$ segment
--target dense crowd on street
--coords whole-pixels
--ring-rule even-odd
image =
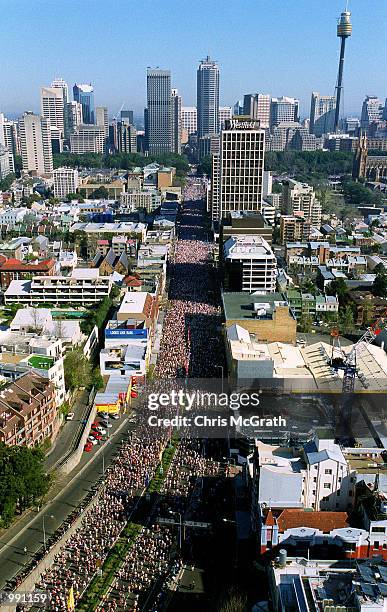
[[[84,510],[81,522],[57,553],[51,566],[41,576],[36,588],[51,592],[50,610],[64,612],[67,608],[67,597],[72,586],[74,591],[75,606],[80,599],[129,520],[141,493],[147,487],[153,476],[167,442],[168,432],[158,437],[149,435],[141,426],[120,448],[112,463],[106,470],[102,489],[88,508]],[[179,235],[171,268],[170,305],[164,321],[160,353],[156,368],[157,378],[165,379],[183,375],[198,377],[214,375],[214,352],[218,349],[214,344],[209,351],[208,345],[211,335],[215,335],[220,316],[213,292],[208,292],[213,283],[209,260],[210,248],[201,225],[203,212],[198,201],[202,196],[202,185],[189,184],[185,192],[186,201],[181,216]],[[162,600],[168,584],[180,571],[182,562],[176,546],[176,528],[158,524],[156,516],[150,516],[148,522],[134,542],[124,563],[119,569],[109,593],[99,609],[104,612],[112,610],[139,612],[142,599],[154,591],[153,610],[162,609]],[[196,484],[202,476],[218,474],[219,464],[205,458],[202,441],[181,439],[169,470],[165,477],[161,493],[162,502],[155,511],[170,516],[183,515],[186,511]]]

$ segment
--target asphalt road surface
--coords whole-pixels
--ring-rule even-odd
[[[80,463],[74,471],[69,475],[60,479],[54,486],[58,492],[55,498],[50,501],[39,511],[33,511],[32,518],[30,513],[21,521],[3,533],[0,539],[0,589],[4,588],[7,581],[13,578],[43,545],[43,515],[45,527],[46,536],[47,540],[74,509],[81,505],[83,500],[102,474],[103,466],[108,466],[113,455],[122,441],[133,427],[126,417],[122,417],[119,421],[112,421],[111,438],[101,446],[94,447],[91,453],[84,453]]]

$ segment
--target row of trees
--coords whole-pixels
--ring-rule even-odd
[[[353,153],[349,152],[341,152],[323,151],[319,150],[317,151],[294,151],[266,152],[265,157],[265,169],[270,170],[279,175],[283,174],[295,176],[299,180],[310,183],[312,179],[317,180],[325,179],[332,175],[346,175],[351,173],[353,161]]]
[[[43,450],[39,447],[30,448],[25,446],[8,446],[0,442],[0,525],[7,528],[16,515],[21,513],[26,509],[36,504],[40,505],[43,497],[47,492],[50,486],[51,478],[44,470],[44,460],[45,456]]]
[[[78,348],[67,352],[64,361],[65,386],[68,390],[73,391],[81,387],[95,387],[96,391],[104,387],[104,383],[98,367],[93,368],[92,363],[86,358],[81,349]]]
[[[152,162],[156,162],[165,166],[172,166],[176,168],[176,175],[182,177],[186,175],[189,169],[188,159],[185,156],[172,153],[145,156],[139,153],[118,153],[107,155],[102,154],[88,153],[80,155],[72,153],[62,153],[53,155],[54,169],[64,165],[72,167],[105,168],[111,168],[129,170],[135,167],[143,167]]]

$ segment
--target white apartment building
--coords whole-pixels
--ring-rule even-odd
[[[23,170],[37,174],[48,174],[52,172],[53,166],[51,139],[50,121],[31,112],[27,112],[19,119],[20,142]]]
[[[228,106],[220,106],[219,109],[219,117],[220,129],[224,129],[227,120],[231,119],[232,117],[232,107]]]
[[[9,208],[4,210],[0,212],[0,224],[8,226],[10,229],[14,228],[17,224],[22,222],[25,215],[30,211],[26,208],[22,207],[20,208]]]
[[[320,440],[317,438],[305,444],[300,454],[290,453],[288,448],[272,446],[257,440],[257,461],[255,465],[255,475],[260,477],[256,480],[255,495],[255,504],[267,504],[274,508],[310,508],[317,511],[349,511],[353,506],[356,481],[356,475],[345,458],[338,444],[331,440]]]
[[[97,303],[110,293],[112,282],[110,276],[99,276],[99,269],[88,268],[86,269],[74,269],[71,276],[45,276],[35,277],[30,281],[11,281],[9,286],[4,295],[5,304],[18,303],[34,306],[38,306],[45,303],[60,305],[65,305],[69,303],[81,305]]]
[[[157,190],[149,190],[145,191],[141,190],[132,189],[128,192],[122,193],[120,195],[120,213],[130,213],[139,208],[145,208],[147,212],[151,212],[160,206],[161,206],[161,196]]]
[[[41,87],[41,116],[49,120],[51,127],[56,127],[59,131],[62,139],[64,136],[64,100],[63,89],[55,87]]]
[[[80,154],[89,153],[103,153],[105,146],[105,127],[88,124],[77,125],[74,131],[70,136],[70,148],[72,153]]]
[[[282,195],[283,209],[288,214],[295,214],[302,217],[313,225],[319,227],[321,223],[322,208],[320,202],[316,199],[316,195],[313,187],[305,183],[301,183],[290,179],[283,182],[283,191]]]
[[[61,340],[55,337],[48,335],[36,333],[28,333],[5,330],[0,332],[0,341],[1,345],[0,360],[0,374],[8,380],[14,380],[28,371],[32,371],[54,383],[57,406],[61,406],[65,400],[65,387],[63,357],[63,349]]]
[[[246,120],[242,117],[236,118],[226,121],[226,125],[220,136],[220,146],[219,155],[213,155],[213,169],[212,198],[213,202],[212,213],[213,220],[219,220],[231,211],[238,210],[260,211],[262,203],[264,156],[265,142],[265,131],[259,128],[259,123],[254,120]]]
[[[60,198],[66,197],[70,193],[76,193],[79,187],[79,183],[78,170],[73,168],[65,167],[61,167],[53,171],[53,177],[54,183],[53,187],[54,191],[54,196]]]
[[[2,180],[8,176],[12,171],[10,165],[10,157],[9,150],[0,143],[0,180]]]
[[[231,237],[224,243],[224,257],[226,274],[228,290],[235,291],[246,291],[250,293],[258,291],[261,293],[273,293],[276,289],[277,267],[276,257],[265,239],[257,235],[239,235]]]
[[[197,108],[193,106],[181,106],[181,120],[182,130],[186,130],[189,135],[197,132]]]

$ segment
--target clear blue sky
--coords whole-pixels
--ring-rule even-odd
[[[0,74],[0,110],[10,114],[39,109],[39,86],[49,84],[54,76],[62,76],[71,87],[76,82],[90,82],[94,85],[96,105],[108,105],[110,115],[115,114],[123,102],[140,115],[145,103],[145,74],[147,66],[167,68],[172,71],[173,86],[178,88],[185,105],[196,104],[196,69],[198,61],[208,53],[219,62],[221,73],[221,104],[231,105],[245,93],[260,91],[274,96],[285,95],[300,97],[302,115],[308,115],[310,94],[313,89],[327,95],[333,93],[336,80],[339,46],[336,36],[336,19],[344,8],[345,0],[57,0],[0,0],[1,30]],[[387,97],[387,0],[349,0],[349,7],[352,12],[353,34],[347,45],[345,76],[344,114],[359,114],[362,100],[367,93]]]

